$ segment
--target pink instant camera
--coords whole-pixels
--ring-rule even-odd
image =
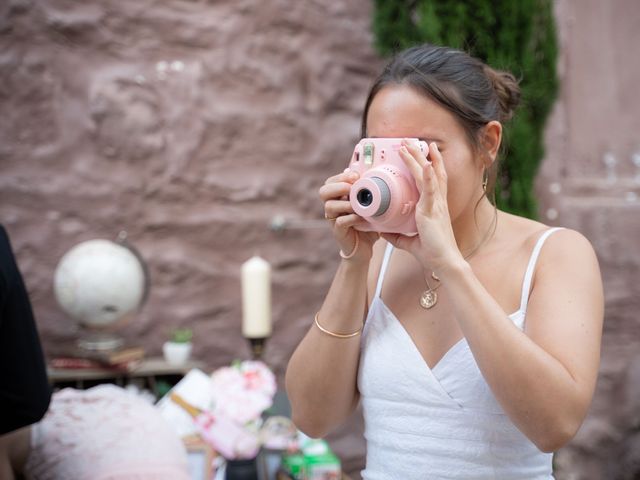
[[[351,187],[349,199],[354,212],[366,220],[368,225],[358,227],[359,230],[412,235],[417,233],[415,218],[415,207],[419,197],[419,192],[413,177],[400,156],[402,138],[364,138],[356,145],[349,168],[359,173],[360,177]],[[428,146],[426,142],[415,139],[408,140],[417,143],[424,154],[428,155]]]

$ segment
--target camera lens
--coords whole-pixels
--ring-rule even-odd
[[[364,207],[370,206],[373,201],[373,196],[372,192],[368,189],[365,188],[358,191],[357,195],[357,199],[358,203]]]
[[[381,177],[370,177],[370,179],[375,185],[370,184],[359,189],[356,194],[356,200],[359,206],[365,208],[375,205],[377,211],[373,212],[368,208],[365,216],[379,216],[384,214],[389,208],[391,200],[391,193],[389,185]]]

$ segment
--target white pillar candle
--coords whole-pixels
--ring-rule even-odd
[[[271,321],[271,291],[270,278],[271,268],[269,263],[258,256],[254,256],[242,265],[242,298],[243,312],[242,333],[245,338],[265,338],[270,336],[272,330]]]

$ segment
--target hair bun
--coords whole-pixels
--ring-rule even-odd
[[[492,83],[499,102],[501,113],[500,121],[503,123],[511,119],[516,109],[520,103],[521,93],[518,80],[510,72],[496,70],[486,65],[484,67],[485,73]]]

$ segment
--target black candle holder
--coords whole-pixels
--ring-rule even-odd
[[[250,345],[252,360],[262,361],[264,352],[265,345],[268,337],[262,337],[258,338],[247,338]]]

